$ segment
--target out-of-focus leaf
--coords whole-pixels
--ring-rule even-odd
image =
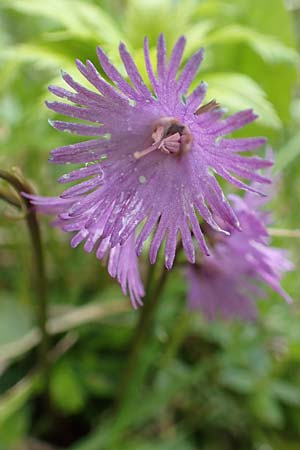
[[[220,373],[220,380],[221,384],[225,386],[230,388],[235,391],[244,394],[249,393],[254,390],[256,381],[254,377],[253,378],[253,374],[246,369],[233,368],[231,369],[227,369]]]
[[[272,436],[271,436],[268,443],[266,447],[266,450],[272,449],[277,450],[298,450],[299,448],[299,440],[296,440],[292,438],[291,439],[287,436],[282,436],[274,435]],[[265,448],[262,445],[261,448]]]
[[[262,124],[275,129],[280,128],[281,124],[280,120],[273,107],[266,97],[265,93],[254,80],[245,75],[236,73],[206,73],[204,77],[209,85],[209,94],[211,98],[215,98],[223,106],[235,111],[242,109],[252,108],[259,116]]]
[[[50,387],[50,391],[52,400],[59,409],[68,413],[75,413],[79,411],[84,407],[85,401],[85,391],[82,385],[79,380],[78,375],[72,369],[68,364],[61,362],[54,368],[51,379]]]
[[[32,326],[32,317],[28,308],[11,298],[0,297],[0,346],[14,341],[20,338],[29,331]]]
[[[194,16],[201,20],[204,16],[213,17],[229,18],[231,19],[237,16],[240,11],[240,6],[237,2],[233,2],[229,0],[210,0],[208,1],[204,1],[200,3],[196,7],[194,12]]]
[[[114,424],[114,419],[109,419],[106,421],[102,421],[101,426],[98,430],[93,432],[86,438],[71,447],[72,450],[105,450],[109,448],[113,449],[132,450],[197,450],[197,447],[187,440],[187,436],[181,430],[180,426],[170,430],[170,434],[166,433],[166,436],[162,436],[157,439],[147,436],[144,439],[134,434],[128,436],[115,439],[113,432]]]
[[[22,44],[6,48],[2,53],[1,57],[5,60],[11,61],[28,62],[34,62],[38,68],[42,69],[46,68],[50,68],[69,67],[74,59],[69,59],[67,55],[53,50],[45,45],[37,43],[28,44]]]
[[[272,391],[274,395],[284,403],[288,405],[298,406],[299,408],[300,404],[300,393],[299,388],[293,385],[284,380],[274,380],[271,386]]]
[[[282,410],[276,398],[272,396],[270,392],[265,390],[256,393],[256,394],[252,399],[251,406],[252,404],[253,411],[259,421],[266,425],[276,428],[280,429],[283,424],[284,418]]]
[[[41,377],[39,373],[34,373],[34,374],[25,378],[19,382],[12,388],[3,395],[0,400],[0,426],[7,420],[17,411],[23,408],[25,404],[32,394],[34,392],[39,389],[41,381]]]
[[[147,1],[149,0],[130,0],[125,13],[124,24],[124,28],[129,41],[133,47],[137,48],[141,47],[141,43],[144,36],[148,36],[151,46],[155,46],[158,35],[163,32],[167,40],[169,49],[174,43],[177,37],[184,32],[193,11],[193,2],[190,0],[183,2],[175,2],[171,0],[166,0],[162,2],[159,0]]]
[[[16,446],[26,438],[28,434],[28,430],[30,426],[30,409],[23,406],[22,408],[17,408],[19,409],[0,424],[0,446],[1,450],[9,450],[12,448],[16,448]]]
[[[110,16],[102,10],[100,6],[91,3],[78,0],[53,0],[49,1],[29,0],[3,0],[2,7],[6,7],[24,14],[39,16],[49,19],[69,30],[73,36],[77,36],[81,38],[100,40],[110,45],[117,45],[122,38],[122,34]]]
[[[214,25],[214,21],[210,19],[205,19],[207,20],[202,20],[197,23],[189,27],[185,34],[187,41],[185,53],[186,56],[190,55],[193,52],[197,50],[202,46],[205,45],[207,38],[208,33],[213,29]]]
[[[196,447],[186,440],[185,436],[184,436],[176,431],[176,435],[174,431],[175,436],[164,439],[154,440],[133,440],[132,442],[124,443],[123,450],[154,450],[152,449],[159,450],[196,450]]]
[[[258,32],[248,27],[236,24],[233,24],[217,30],[204,39],[206,44],[215,44],[246,43],[266,61],[271,63],[282,62],[291,62],[295,64],[299,61],[299,57],[296,51],[292,48],[286,46],[275,37]]]
[[[280,171],[284,169],[290,164],[298,157],[300,156],[300,131],[299,131],[283,146],[277,155],[274,170],[276,171]]]
[[[282,121],[286,123],[290,123],[290,106],[297,75],[295,65],[282,62],[274,66],[261,59],[249,46],[245,46],[240,55],[238,66],[240,70],[253,78],[264,89]],[[272,36],[285,46],[289,48],[296,48],[295,43],[295,36],[292,16],[287,9],[284,0],[272,0],[272,7],[268,1],[254,0],[249,1],[237,0],[243,4],[243,15],[241,21],[249,27],[254,29],[263,34]]]

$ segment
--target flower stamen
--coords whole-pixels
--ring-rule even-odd
[[[155,125],[154,130],[151,136],[153,140],[153,144],[144,150],[135,152],[134,155],[135,159],[139,159],[144,156],[158,149],[163,153],[168,154],[179,155],[190,150],[192,139],[192,134],[186,126],[181,124],[178,120],[172,117],[162,117]]]

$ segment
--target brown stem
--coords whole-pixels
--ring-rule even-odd
[[[5,201],[11,205],[17,208],[21,208],[21,202],[19,198],[14,194],[13,194],[7,190],[3,189],[0,189],[0,199],[4,200]]]

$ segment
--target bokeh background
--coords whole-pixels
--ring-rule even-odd
[[[284,286],[296,302],[290,306],[270,291],[266,299],[259,304],[260,314],[256,324],[206,322],[200,314],[190,314],[186,307],[186,280],[181,265],[174,269],[162,294],[153,325],[131,374],[135,388],[128,396],[125,409],[120,410],[115,403],[139,313],[132,310],[128,299],[123,297],[119,286],[107,276],[105,267],[81,249],[70,250],[69,237],[50,227],[48,218],[41,218],[42,233],[48,284],[48,323],[51,365],[45,370],[40,368],[38,348],[40,337],[36,324],[37,297],[32,279],[31,248],[26,225],[19,211],[1,201],[0,209],[0,450],[52,450],[69,448],[73,450],[249,450],[298,450],[300,446],[300,353],[299,260],[300,240],[286,231],[274,237],[275,245],[288,248],[297,270],[285,277]],[[54,131],[46,122],[50,115],[43,102],[52,96],[46,91],[49,83],[61,84],[59,71],[63,68],[79,79],[74,68],[74,58],[89,59],[96,63],[95,46],[101,44],[121,71],[117,48],[121,40],[128,44],[141,71],[145,74],[141,47],[145,34],[149,37],[154,57],[156,37],[163,30],[170,50],[179,35],[185,34],[188,40],[185,58],[201,46],[206,47],[206,57],[196,80],[209,83],[209,100],[215,98],[232,112],[251,107],[260,115],[259,121],[245,129],[247,135],[267,135],[276,153],[275,171],[281,174],[272,204],[276,230],[295,230],[300,229],[300,105],[298,85],[300,0],[163,0],[0,0],[0,168],[9,170],[16,165],[42,195],[54,195],[60,191],[55,181],[63,169],[46,163],[50,148],[76,141],[71,136]],[[144,278],[149,267],[145,258],[142,269]]]

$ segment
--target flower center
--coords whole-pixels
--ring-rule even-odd
[[[165,154],[180,155],[189,151],[192,143],[192,135],[190,131],[186,126],[182,124],[176,119],[172,117],[163,117],[155,123],[152,135],[153,143],[147,148],[141,151],[134,152],[134,158],[139,159],[156,150],[159,150]]]

